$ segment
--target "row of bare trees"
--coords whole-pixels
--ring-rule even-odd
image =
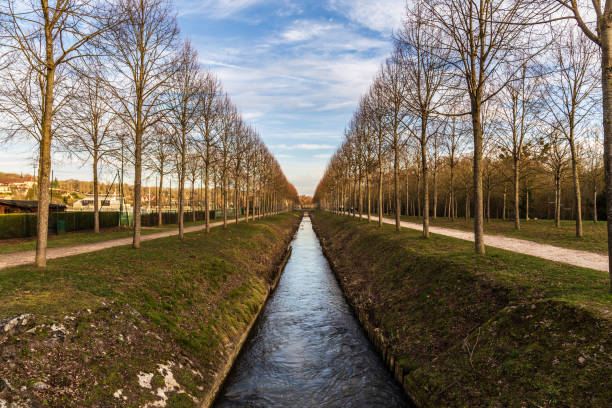
[[[194,183],[198,175],[206,180],[206,205],[207,211],[210,172],[220,171],[225,203],[232,186],[235,206],[241,196],[247,209],[247,220],[256,197],[259,207],[272,211],[298,198],[297,194],[255,130],[244,121],[214,75],[200,68],[197,54],[190,42],[181,40],[174,10],[168,0],[1,0],[0,5],[0,110],[4,140],[28,136],[38,145],[38,212],[36,266],[46,266],[50,174],[52,150],[65,152],[92,163],[96,233],[99,229],[98,173],[102,162],[113,163],[125,155],[134,173],[133,248],[140,248],[143,171],[153,171],[159,174],[161,188],[164,175],[175,173],[179,181],[179,238],[184,238],[185,185],[188,178]],[[208,210],[205,222],[209,228]]]
[[[329,208],[367,209],[369,217],[373,200],[378,214],[384,214],[385,177],[392,177],[390,205],[398,231],[402,209],[401,182],[410,183],[410,176],[401,177],[403,163],[406,176],[414,168],[424,237],[429,237],[430,204],[436,217],[438,209],[438,184],[441,166],[448,166],[448,215],[453,218],[457,212],[455,169],[468,156],[472,166],[470,190],[465,189],[465,214],[473,210],[476,253],[484,254],[484,221],[493,188],[492,182],[501,171],[501,164],[511,165],[510,188],[513,193],[513,215],[516,229],[520,228],[520,183],[526,162],[536,159],[547,164],[555,181],[555,218],[560,219],[560,187],[566,171],[571,173],[577,237],[583,236],[580,174],[584,174],[584,150],[600,151],[601,122],[597,120],[603,112],[604,160],[607,180],[606,192],[612,192],[608,156],[612,135],[608,129],[610,113],[606,94],[609,81],[604,36],[605,15],[612,13],[612,2],[607,1],[605,7],[593,0],[590,10],[588,2],[563,1],[485,0],[478,2],[455,0],[418,0],[408,7],[403,27],[396,35],[394,52],[383,64],[346,130],[344,142],[332,159],[315,195],[319,203]],[[591,31],[585,16],[597,15],[597,28]],[[378,185],[374,201],[371,196],[372,184]],[[606,194],[610,214],[612,195]],[[607,221],[612,235],[612,215]],[[603,83],[603,102],[598,91]],[[406,196],[406,213],[411,200]],[[408,185],[404,189],[407,196],[411,190]],[[601,60],[602,69],[596,69]]]

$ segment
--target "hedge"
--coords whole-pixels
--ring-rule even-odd
[[[37,214],[4,214],[0,216],[0,239],[17,238],[23,238],[36,236],[36,230]],[[64,212],[62,213],[53,213],[49,214],[49,231],[53,233],[57,233],[57,219],[64,220],[66,227],[66,232],[85,230],[93,230],[94,226],[94,212]],[[119,212],[100,212],[100,228],[107,228],[119,226]]]
[[[36,236],[36,226],[37,214],[22,214],[4,214],[0,215],[0,239],[19,238],[23,238]],[[57,233],[57,219],[65,220],[66,232],[89,230],[94,230],[94,212],[63,212],[49,214],[49,232],[53,233]],[[119,212],[100,212],[100,228],[111,228],[119,225]],[[158,226],[158,217],[157,213],[141,214],[142,226]],[[178,223],[178,212],[162,212],[162,219],[164,225]],[[222,211],[218,210],[215,212],[210,210],[210,219],[222,218]],[[196,211],[196,221],[201,221],[205,220],[205,211]],[[192,221],[192,213],[188,210],[184,215],[185,222]],[[227,213],[228,219],[234,218],[234,209],[228,209]],[[243,216],[246,210],[242,208],[240,212]]]

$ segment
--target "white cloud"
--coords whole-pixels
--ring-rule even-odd
[[[313,156],[314,158],[319,159],[328,159],[332,157],[332,154],[330,153],[328,154],[317,154]]]
[[[353,51],[365,51],[373,49],[388,48],[388,42],[373,38],[365,37],[351,28],[339,23],[329,20],[323,21],[303,19],[294,21],[279,34],[279,38],[271,41],[272,44],[279,43],[292,44],[299,43],[293,47],[304,47],[312,49],[316,49],[319,53]]]
[[[261,117],[265,114],[261,112],[244,112],[246,113],[242,113],[242,118],[247,121],[256,119]]]
[[[180,16],[205,13],[207,17],[220,19],[228,17],[255,5],[263,2],[263,0],[177,0],[176,5],[180,11]]]
[[[372,30],[387,34],[400,27],[405,12],[406,0],[330,0],[330,5],[332,9],[343,14],[351,20],[359,24]]]
[[[314,22],[307,20],[299,20],[292,23],[294,24],[281,34],[282,39],[287,42],[296,42],[305,41],[328,33],[333,30],[337,30],[342,28],[338,24]]]
[[[270,148],[280,150],[319,150],[332,149],[336,146],[325,144],[306,144],[302,144],[292,145],[283,144],[271,145]]]

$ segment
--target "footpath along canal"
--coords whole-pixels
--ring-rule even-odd
[[[309,219],[306,215],[292,244],[293,252],[275,291],[271,296],[231,372],[214,406],[218,408],[231,407],[411,407],[403,390],[395,381],[370,343],[348,305],[324,255]]]

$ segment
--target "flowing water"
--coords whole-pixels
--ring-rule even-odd
[[[308,217],[304,217],[293,243],[293,252],[277,287],[271,296],[216,402],[215,407],[406,407],[410,406],[403,391],[388,371],[365,335],[346,302],[323,253]]]

